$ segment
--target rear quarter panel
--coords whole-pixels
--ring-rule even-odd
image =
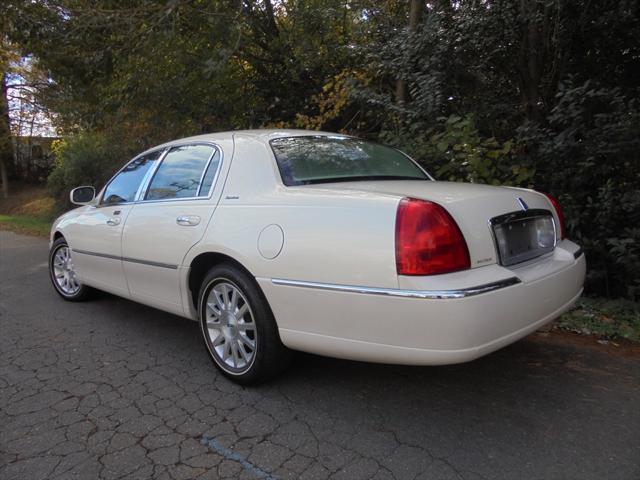
[[[257,278],[276,278],[385,287],[398,287],[395,265],[395,216],[399,198],[395,196],[360,192],[339,192],[303,187],[286,187],[282,185],[270,147],[264,143],[242,135],[235,135],[235,152],[220,203],[213,216],[202,241],[189,252],[183,264],[188,265],[199,253],[216,252],[228,255],[240,262]],[[263,258],[258,248],[259,233],[269,225],[278,225],[283,231],[283,244],[279,255],[272,259]]]

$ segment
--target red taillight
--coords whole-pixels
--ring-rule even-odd
[[[403,198],[398,207],[396,221],[396,258],[397,274],[402,275],[429,275],[446,273],[470,268],[470,259],[466,243],[456,223],[449,213],[441,206],[432,202],[410,198]]]
[[[564,215],[559,203],[554,197],[549,194],[544,194],[548,198],[556,212],[560,225],[559,224],[560,234],[560,238],[561,240],[566,238],[566,232]]]

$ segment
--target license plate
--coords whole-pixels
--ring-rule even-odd
[[[508,266],[523,262],[553,251],[556,244],[556,233],[554,220],[551,212],[544,210],[529,210],[521,212],[512,213],[493,218],[491,223],[501,265]]]

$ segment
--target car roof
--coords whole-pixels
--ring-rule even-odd
[[[241,130],[229,131],[205,134],[178,139],[165,143],[153,148],[158,148],[168,146],[179,143],[198,141],[207,141],[212,142],[224,140],[229,140],[235,135],[240,135],[248,137],[252,137],[259,141],[267,142],[275,138],[298,136],[333,136],[348,137],[346,135],[330,132],[312,130],[290,129],[249,129]]]

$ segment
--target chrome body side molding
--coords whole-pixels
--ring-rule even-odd
[[[178,267],[177,265],[165,264],[165,263],[149,261],[124,257],[87,251],[84,250],[72,249],[72,252],[81,254],[122,261],[152,266],[176,270]]]
[[[317,289],[351,293],[379,295],[397,297],[427,299],[448,299],[463,298],[478,295],[518,284],[521,281],[516,277],[511,277],[506,279],[477,286],[453,290],[413,290],[345,285],[283,279],[271,279],[271,282],[275,285]]]

